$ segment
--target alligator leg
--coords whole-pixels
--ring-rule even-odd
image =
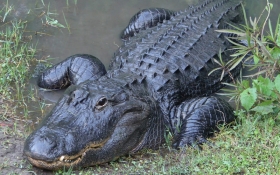
[[[86,54],[77,54],[67,58],[67,59],[59,63],[47,70],[41,75],[39,76],[38,81],[38,86],[42,88],[51,89],[62,89],[67,87],[72,84],[76,85],[88,80],[93,80],[97,79],[106,74],[106,70],[104,66],[100,60],[93,56]]]
[[[223,124],[231,122],[235,119],[232,107],[228,103],[223,100],[213,96],[208,97],[204,97],[188,100],[184,102],[177,108],[176,112],[176,116],[181,122],[177,124],[176,128],[180,130],[176,135],[174,140],[173,147],[180,148],[186,146],[197,146],[203,143],[207,143],[206,138],[212,134],[214,130],[217,130],[217,124]]]
[[[130,37],[134,36],[134,34],[139,32],[140,30],[144,30],[148,28],[150,28],[157,25],[158,23],[162,23],[164,19],[165,20],[169,20],[173,15],[174,17],[175,12],[172,11],[167,9],[161,8],[148,8],[150,9],[145,9],[141,10],[130,19],[130,21],[128,25],[124,30],[121,36],[122,39],[126,39]]]

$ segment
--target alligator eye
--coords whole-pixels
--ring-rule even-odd
[[[108,101],[106,97],[101,97],[103,98],[100,98],[95,107],[97,108],[95,109],[100,109],[106,106],[106,105]]]

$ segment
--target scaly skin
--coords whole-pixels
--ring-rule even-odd
[[[168,129],[174,136],[173,146],[177,148],[206,142],[206,138],[215,130],[218,123],[227,123],[234,120],[232,108],[225,101],[210,95],[220,89],[222,85],[220,80],[221,72],[217,71],[208,76],[210,71],[220,66],[212,61],[220,51],[225,62],[229,60],[232,53],[229,49],[231,45],[226,40],[224,34],[218,33],[214,30],[227,27],[227,23],[238,22],[238,8],[240,4],[240,0],[219,0],[213,1],[209,0],[182,12],[177,12],[171,19],[146,30],[142,30],[135,36],[128,39],[124,45],[117,51],[107,74],[95,80],[86,81],[67,89],[64,96],[40,125],[27,139],[25,143],[24,152],[30,162],[37,167],[52,170],[72,167],[73,168],[90,166],[114,160],[120,156],[146,148],[156,149],[165,141],[164,136]],[[226,73],[222,81],[227,82],[231,80],[230,76]],[[231,72],[232,76],[237,76],[238,68]],[[64,77],[58,76],[58,80]]]
[[[173,15],[174,17],[175,12],[172,11],[167,9],[159,8],[152,8],[148,9],[144,9],[140,11],[132,17],[129,23],[129,24],[124,30],[121,36],[122,39],[126,39],[130,37],[134,36],[135,33],[139,33],[140,30],[144,30],[148,28],[154,27],[155,26],[159,24],[157,23],[161,23],[165,20],[169,20]]]
[[[77,54],[67,58],[62,62],[47,70],[38,78],[38,86],[43,88],[50,89],[62,89],[67,87],[72,84],[72,85],[76,85],[89,80],[95,80],[106,74],[106,70],[105,67],[100,60],[93,56],[86,54]]]

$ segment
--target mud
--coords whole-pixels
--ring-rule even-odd
[[[22,151],[24,140],[24,138],[15,135],[11,135],[7,133],[4,132],[7,130],[11,130],[14,124],[5,122],[1,122],[0,125],[1,129],[0,136],[0,143],[1,141],[0,148],[0,170],[1,174],[8,174],[12,173],[19,174],[30,174],[30,173],[26,167],[30,167],[27,162],[23,159]]]

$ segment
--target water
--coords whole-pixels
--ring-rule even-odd
[[[143,0],[135,0],[127,2],[127,0],[120,0],[116,1],[112,0],[100,1],[78,1],[77,6],[73,3],[74,1],[69,0],[69,6],[67,6],[66,1],[44,1],[45,6],[39,1],[34,2],[25,0],[26,1],[17,1],[19,10],[26,12],[26,8],[32,9],[28,18],[27,19],[32,21],[29,25],[29,31],[37,31],[37,36],[33,34],[33,38],[38,45],[37,48],[42,49],[43,53],[42,55],[54,58],[53,63],[59,62],[69,56],[78,53],[86,53],[91,54],[101,59],[104,64],[108,66],[114,52],[122,43],[119,38],[121,32],[128,23],[129,19],[138,11],[144,8],[155,7],[160,7],[174,10],[178,10],[188,6],[186,0],[179,0],[175,3],[170,0]],[[67,22],[70,26],[70,32],[66,29],[61,30],[53,28],[45,24],[44,18],[42,14],[46,14],[48,5],[51,13],[58,13],[58,16],[51,15],[49,16],[58,20],[58,22],[66,26],[63,14],[64,13]],[[42,25],[41,16],[44,20]],[[10,3],[14,3],[11,0]],[[190,1],[192,5],[194,3]],[[21,12],[17,12],[18,15]]]
[[[14,4],[14,9],[12,12],[12,18],[19,18],[30,21],[29,23],[26,34],[32,36],[34,43],[39,51],[37,55],[39,59],[46,59],[54,64],[59,62],[71,55],[79,53],[85,53],[94,55],[102,61],[107,68],[113,55],[113,54],[122,43],[119,37],[121,32],[128,23],[130,18],[138,11],[145,8],[156,7],[166,8],[172,10],[182,10],[190,5],[196,4],[197,0],[129,0],[105,0],[101,1],[97,0],[86,1],[78,0],[76,5],[74,0],[62,0],[58,1],[46,0],[9,0],[9,4]],[[248,16],[259,16],[266,3],[266,0],[258,0],[258,2],[251,0],[246,0],[245,5]],[[61,24],[65,26],[69,25],[70,29],[55,28],[46,23],[45,15],[49,13],[53,13],[47,16],[55,19]],[[57,101],[62,92],[47,92],[39,91],[44,98],[50,101]],[[274,10],[271,16],[271,20],[275,22],[278,16],[277,11],[280,7],[280,0],[270,0],[274,5]],[[33,79],[31,82],[35,82]]]
[[[35,0],[10,0],[9,4],[16,4],[14,13],[16,17],[20,17],[29,12],[27,19],[30,21],[28,30],[33,37],[35,43],[38,43],[37,48],[43,51],[40,55],[45,56],[49,56],[53,58],[52,62],[55,63],[59,62],[71,55],[79,53],[86,53],[91,54],[99,58],[108,67],[110,61],[115,51],[122,44],[119,38],[121,32],[128,23],[129,20],[138,10],[151,7],[160,7],[175,10],[181,10],[196,2],[196,0],[132,0],[129,1],[125,0],[112,0],[96,1],[98,0],[87,1],[77,0],[77,4],[74,3],[74,0],[70,0],[67,7],[67,0],[55,1],[48,0],[43,1]],[[66,26],[63,14],[65,15],[66,20],[70,27],[70,35],[68,29],[59,30],[45,24],[44,16],[48,11],[48,7],[50,13],[58,13],[58,15],[50,15],[50,17],[58,20],[58,22]],[[251,0],[247,0],[245,3],[249,16],[258,16],[266,3],[266,0],[258,0],[258,2]],[[277,0],[270,0],[274,5],[274,12],[271,20],[276,21],[277,16],[276,11],[280,6],[280,2]]]

